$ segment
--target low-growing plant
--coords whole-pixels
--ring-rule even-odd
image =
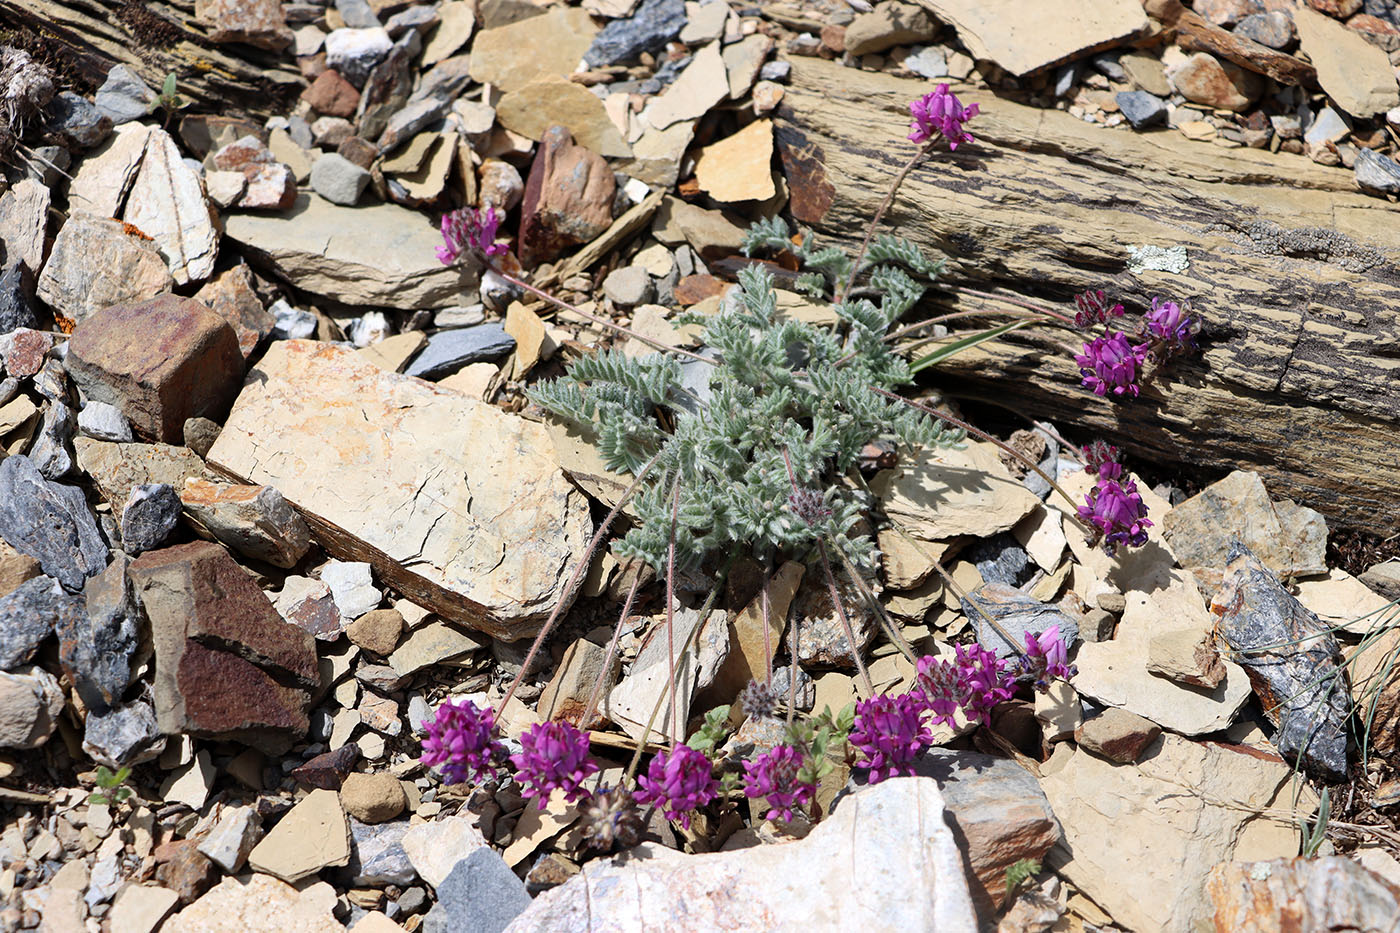
[[[131,768],[125,765],[114,772],[106,766],[99,764],[95,770],[94,784],[98,789],[89,795],[88,802],[92,804],[111,806],[121,804],[133,796],[134,792],[126,783],[131,774]]]

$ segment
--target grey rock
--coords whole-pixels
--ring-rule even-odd
[[[1384,20],[1400,29],[1400,3],[1395,0],[1364,0],[1363,10],[1366,14],[1375,16]]]
[[[970,592],[961,602],[962,608],[968,619],[974,622],[979,643],[1003,658],[1016,657],[1025,646],[1025,633],[1041,634],[1053,625],[1059,624],[1060,637],[1071,647],[1079,636],[1078,624],[1055,605],[1044,603],[1009,586],[996,583],[985,583]],[[1015,641],[1014,645],[999,631],[989,623],[983,613],[995,620]]]
[[[1308,127],[1304,135],[1304,142],[1316,146],[1329,141],[1338,142],[1347,136],[1351,131],[1350,120],[1332,107],[1324,107]]]
[[[76,428],[76,420],[73,410],[61,401],[52,401],[45,412],[37,440],[30,452],[29,456],[42,475],[51,480],[58,480],[72,472],[75,462],[72,441]]]
[[[436,9],[431,6],[414,6],[395,14],[384,24],[387,32],[391,39],[397,39],[410,29],[416,29],[424,33],[440,22],[440,17]]]
[[[66,618],[58,623],[59,657],[65,673],[89,709],[102,709],[119,703],[131,681],[131,663],[137,649],[142,629],[142,610],[127,572],[129,559],[119,553],[104,571],[88,580],[84,590],[86,608],[84,613]]]
[[[9,265],[0,277],[0,335],[8,334],[19,328],[38,329],[39,319],[34,307],[34,276],[22,263],[14,262]]]
[[[642,52],[657,52],[678,35],[687,22],[684,0],[645,0],[632,17],[610,21],[597,35],[583,58],[591,68],[634,61]]]
[[[788,61],[769,61],[762,66],[759,73],[759,79],[764,80],[785,83],[790,76],[791,66]]]
[[[976,542],[966,555],[976,566],[985,582],[1002,584],[1013,587],[1018,587],[1030,579],[1034,572],[1026,551],[1009,533],[1004,532]]]
[[[177,493],[170,484],[156,483],[135,485],[123,510],[121,522],[122,541],[127,552],[134,555],[158,548],[167,541],[178,523],[181,505]]]
[[[815,683],[807,672],[798,667],[796,671],[797,678],[795,702],[796,709],[811,710],[815,702]],[[773,669],[772,688],[780,700],[785,708],[791,687],[790,679],[794,669],[790,664]]]
[[[105,402],[89,401],[80,412],[77,418],[78,429],[83,435],[105,441],[120,442],[129,442],[134,439],[129,422],[119,408]]]
[[[1282,139],[1300,139],[1303,134],[1301,118],[1293,114],[1276,114],[1270,116],[1270,123],[1275,133]]]
[[[388,153],[417,134],[444,118],[449,108],[449,102],[436,97],[426,97],[409,103],[389,118],[386,126],[378,141],[378,145],[382,153]]]
[[[425,916],[423,926],[425,933],[444,933],[469,929],[477,933],[499,933],[532,903],[524,885],[495,850],[489,847],[479,847],[455,866],[437,890],[438,904]]]
[[[1364,147],[1357,154],[1354,171],[1357,184],[1362,190],[1387,194],[1400,194],[1400,163],[1389,157]]]
[[[325,40],[326,64],[337,71],[357,88],[363,87],[372,70],[391,50],[394,44],[383,27],[347,28],[337,29],[328,34]]]
[[[937,46],[917,46],[912,49],[910,55],[904,60],[904,67],[918,75],[930,79],[946,77],[948,73],[945,48]]]
[[[335,0],[335,6],[348,27],[360,29],[369,29],[381,27],[381,23],[366,0]]]
[[[142,699],[121,706],[89,711],[84,726],[83,751],[98,762],[116,768],[155,758],[164,748],[165,740],[158,730],[155,711],[152,705]]]
[[[446,376],[470,363],[498,359],[515,348],[515,341],[497,321],[476,326],[441,331],[431,336],[426,347],[411,361],[406,370],[407,375],[431,380]]]
[[[63,92],[55,97],[48,106],[49,118],[48,128],[72,148],[85,149],[98,145],[110,136],[112,129],[112,120],[84,97],[72,92]]]
[[[1129,79],[1128,75],[1119,62],[1119,52],[1103,52],[1090,57],[1090,63],[1093,68],[1113,81],[1126,83]]]
[[[628,309],[649,302],[654,297],[655,292],[651,278],[646,269],[639,266],[628,266],[613,270],[604,280],[603,288],[606,295],[614,304]]]
[[[207,456],[209,450],[217,439],[221,431],[221,426],[210,419],[202,417],[194,417],[186,420],[182,427],[182,436],[186,447],[198,454],[202,458]]]
[[[57,185],[65,172],[71,166],[71,157],[67,149],[60,146],[35,146],[32,151],[35,157],[26,163],[25,176],[51,188]]]
[[[16,549],[38,560],[45,573],[57,578],[67,591],[75,593],[82,589],[87,577],[97,574],[106,566],[108,553],[82,492],[77,488],[47,481],[28,457],[17,455],[0,462],[0,536]]]
[[[1079,63],[1071,63],[1063,66],[1057,71],[1054,92],[1054,97],[1065,97],[1077,82],[1079,74]]]
[[[20,386],[20,380],[12,376],[7,376],[0,380],[0,405],[6,404],[14,399],[19,394]]]
[[[44,744],[53,732],[64,707],[64,695],[57,678],[39,666],[20,667],[12,672],[0,673],[0,748],[32,749]]]
[[[1230,551],[1224,581],[1212,600],[1212,611],[1218,616],[1217,629],[1227,659],[1244,667],[1254,690],[1277,729],[1270,738],[1282,756],[1312,775],[1333,784],[1347,779],[1347,739],[1350,699],[1338,641],[1325,624],[1286,590],[1275,574],[1262,564],[1247,547],[1236,541]]]
[[[285,340],[310,338],[315,334],[317,322],[316,316],[310,312],[292,307],[284,299],[279,299],[268,309],[274,318],[274,326],[272,332],[273,339]]]
[[[470,57],[466,55],[459,55],[445,59],[437,64],[423,76],[418,87],[412,94],[408,101],[413,102],[428,98],[434,98],[444,101],[450,106],[470,82],[469,68],[470,64]]]
[[[1120,110],[1134,129],[1144,129],[1157,125],[1165,124],[1167,113],[1165,102],[1160,98],[1146,91],[1133,91],[1119,92],[1114,96]]]
[[[58,626],[63,625],[70,619],[78,619],[84,616],[85,610],[82,598],[67,592],[53,577],[44,575],[27,581],[5,596],[0,598],[0,670],[8,670],[32,660],[40,644]]]
[[[410,828],[409,820],[403,819],[376,824],[365,824],[350,816],[352,858],[346,868],[353,885],[409,885],[417,879],[417,875],[402,844],[403,838]]]
[[[370,181],[370,172],[336,153],[325,153],[318,158],[312,166],[310,180],[312,188],[323,197],[337,204],[352,206],[357,203]]]
[[[150,113],[149,106],[156,98],[155,92],[127,65],[118,64],[109,71],[103,85],[99,88],[95,97],[95,107],[111,119],[113,126],[142,119]]]
[[[422,910],[427,904],[427,896],[425,890],[420,887],[412,887],[405,890],[396,901],[397,908],[405,915],[412,915]]]
[[[1282,9],[1267,12],[1250,14],[1240,21],[1234,29],[1235,33],[1272,49],[1282,50],[1291,45],[1295,37],[1295,29],[1292,15]]]
[[[405,105],[413,88],[415,72],[413,57],[403,45],[396,43],[384,60],[374,67],[363,87],[355,118],[357,135],[366,140],[377,139],[382,133],[390,117]]]

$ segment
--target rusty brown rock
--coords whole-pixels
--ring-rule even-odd
[[[284,749],[291,739],[306,732],[306,690],[320,684],[312,636],[283,621],[254,581],[217,544],[198,542],[148,552],[132,563],[130,571],[150,619],[156,667],[154,697],[159,728],[168,735],[182,733],[239,740],[273,751]]]
[[[352,741],[338,749],[320,754],[290,772],[290,776],[298,782],[322,789],[339,790],[346,776],[350,774],[360,756],[359,746]]]
[[[1109,707],[1099,714],[1081,723],[1075,730],[1075,740],[1082,747],[1118,763],[1127,764],[1135,762],[1145,749],[1162,734],[1161,726],[1131,712],[1119,708]]]
[[[582,728],[597,728],[607,720],[596,712],[586,725],[583,718],[607,654],[605,647],[587,638],[579,638],[566,649],[556,673],[541,695],[538,707],[541,716],[547,719],[568,721]],[[615,660],[609,671],[602,679],[598,705],[615,683],[617,665]]]
[[[247,188],[238,203],[239,208],[281,210],[289,209],[296,200],[296,179],[290,167],[277,161],[270,151],[256,136],[248,135],[226,145],[215,153],[213,159],[215,169],[221,171],[240,171],[247,180]]]
[[[1360,11],[1363,5],[1363,0],[1307,0],[1308,6],[1317,11],[1338,19],[1345,19]]]
[[[335,69],[329,69],[320,74],[316,79],[301,95],[301,100],[308,104],[319,114],[348,118],[354,115],[358,107],[361,93]]]
[[[162,886],[175,892],[181,904],[188,905],[197,899],[219,879],[221,873],[215,863],[198,850],[199,839],[184,839],[162,845],[155,853],[159,863],[156,869],[156,879]]]
[[[1232,27],[1249,15],[1265,11],[1260,0],[1195,0],[1194,11],[1214,25],[1225,27]]]
[[[567,129],[555,125],[544,132],[525,187],[520,230],[520,258],[527,266],[554,259],[564,247],[587,242],[607,229],[612,221],[612,206],[615,184],[613,174],[601,156],[573,143]]]
[[[692,306],[714,296],[721,295],[730,287],[729,283],[707,274],[693,274],[680,279],[674,290],[674,299],[683,307]]]
[[[0,358],[3,358],[4,371],[7,375],[19,378],[33,377],[43,367],[47,354],[54,344],[54,338],[49,334],[27,328],[18,328],[9,334],[0,336]]]
[[[1213,906],[1215,929],[1221,933],[1250,930],[1329,931],[1381,931],[1393,929],[1396,917],[1400,915],[1400,887],[1343,856],[1326,856],[1315,858],[1300,857],[1258,862],[1226,862],[1215,866],[1206,882],[1206,891]]]
[[[292,43],[294,37],[287,26],[280,0],[197,0],[195,7],[196,17],[210,26],[209,41],[216,43],[244,43],[278,53]]]
[[[1184,11],[1176,24],[1179,46],[1188,51],[1208,52],[1250,71],[1270,77],[1283,84],[1306,85],[1316,81],[1317,73],[1313,65],[1293,56],[1274,50],[1238,34],[1225,30],[1206,22],[1194,13]]]
[[[1229,62],[1221,62],[1209,54],[1202,52],[1190,56],[1181,64],[1168,70],[1168,77],[1174,87],[1189,100],[1215,108],[1242,111],[1257,99],[1263,86],[1256,76]]]
[[[266,310],[254,290],[252,273],[246,265],[238,265],[229,269],[207,283],[193,297],[202,302],[231,325],[237,335],[240,349],[245,360],[252,354],[273,329],[274,319]]]
[[[165,294],[141,303],[112,306],[82,322],[73,333],[66,362],[69,373],[90,399],[120,407],[138,434],[164,442],[181,443],[185,419],[202,416],[220,420],[238,391],[244,365],[238,337],[226,321],[197,301]]]

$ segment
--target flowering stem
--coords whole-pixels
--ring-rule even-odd
[[[853,629],[839,594],[834,575],[828,559],[824,542],[820,540],[816,543],[826,577],[830,595],[850,648],[852,656],[868,695],[873,697],[875,692],[867,669],[861,656],[861,649],[856,641]]]
[[[787,719],[787,725],[791,726],[795,719],[795,711],[796,689],[798,669],[798,629],[800,614],[793,614],[790,627],[789,688]]]
[[[590,565],[593,554],[624,505],[638,491],[643,479],[660,458],[662,452],[658,452],[636,475],[631,485],[627,488],[596,531],[573,571],[563,593],[529,649],[520,670],[512,681],[496,709],[496,717],[500,717],[536,657],[539,650],[561,614],[569,595],[573,593],[586,570]]]
[[[1086,525],[1079,518],[1077,512],[1078,505],[1073,498],[1052,478],[1026,456],[995,437],[949,414],[929,408],[928,406],[874,386],[868,386],[871,390],[885,397],[904,403],[933,417],[947,422],[993,444],[1029,468],[1043,479],[1070,504],[1072,511],[1067,514],[1087,533],[1094,536],[1097,532]]]
[[[601,698],[608,674],[615,658],[621,633],[630,614],[632,606],[642,578],[639,568],[630,586],[617,624],[608,645],[603,665],[597,677],[583,716],[580,722],[581,728],[587,728],[587,724],[591,722]]]
[[[875,230],[891,205],[898,190],[909,173],[933,149],[931,144],[919,148],[897,173],[884,199],[868,225],[852,266],[848,279],[840,295],[839,303],[844,304],[850,293],[863,262]]]
[[[614,330],[663,352],[668,352],[713,365],[718,365],[715,360],[680,348],[668,345],[643,335],[627,327],[581,309],[562,300],[537,287],[530,284],[515,276],[505,272],[488,259],[483,264],[505,280],[531,294],[567,311],[600,325]]]
[[[848,575],[852,580],[870,609],[875,612],[891,641],[906,658],[912,662],[917,662],[917,657],[908,641],[904,637],[868,585],[858,572],[844,550],[834,545],[834,549]]]
[[[971,605],[1018,653],[1025,655],[1026,651],[1013,635],[988,613],[983,608],[978,602],[969,598],[967,592],[960,587],[940,560],[933,559],[934,566],[947,585],[959,599],[960,603]]]
[[[770,609],[769,586],[771,579],[771,574],[766,567],[760,594],[765,658],[765,685],[770,687],[773,675],[773,664],[770,627]]]
[[[940,287],[959,293],[988,300],[994,300],[1021,307],[1030,311],[1057,319],[1072,327],[1077,327],[1074,318],[1038,303],[1015,297],[953,284],[940,284]]]
[[[1018,318],[1034,318],[1038,316],[1034,312],[1024,311],[999,311],[980,309],[946,314],[923,320],[906,326],[888,334],[883,339],[887,342],[892,342],[917,330],[930,326],[948,321],[997,314],[1008,317]],[[856,354],[851,354],[840,362],[853,358]]]
[[[676,701],[676,659],[674,645],[674,608],[675,556],[680,490],[680,477],[679,471],[673,484],[671,524],[668,545],[666,589],[666,618],[669,670],[669,690],[672,721],[672,745],[678,744],[681,727],[677,720],[678,715]]]

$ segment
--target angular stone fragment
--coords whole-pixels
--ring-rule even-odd
[[[166,263],[152,243],[124,230],[120,222],[75,211],[60,230],[38,282],[38,296],[62,317],[77,322],[112,305],[144,301],[170,289],[173,281]]]
[[[1075,731],[1075,740],[1081,747],[1118,763],[1129,764],[1135,762],[1145,749],[1160,736],[1162,729],[1157,724],[1128,711],[1110,707],[1098,715],[1084,721]]]
[[[515,340],[508,334],[500,323],[491,322],[471,327],[439,331],[430,338],[427,345],[408,365],[405,371],[407,375],[430,380],[440,379],[474,362],[498,359],[515,348]]]
[[[304,522],[276,489],[268,486],[249,486],[218,484],[196,477],[188,477],[180,493],[180,499],[185,511],[216,539],[240,554],[284,568],[292,568],[310,549],[310,533]]]
[[[0,537],[17,550],[38,560],[45,573],[56,578],[70,593],[81,590],[87,578],[100,572],[107,565],[108,549],[103,541],[81,490],[46,480],[27,457],[18,454],[0,462]]]
[[[233,476],[276,486],[302,513],[328,551],[345,560],[369,560],[380,580],[447,618],[462,621],[507,641],[530,635],[561,598],[571,565],[580,558],[591,526],[585,501],[552,463],[546,429],[508,415],[492,407],[405,376],[384,372],[349,349],[306,341],[277,343],[255,368],[209,458]],[[321,442],[308,448],[305,431],[313,430]],[[369,481],[363,496],[352,491]]]
[[[240,264],[225,271],[202,287],[194,296],[195,300],[203,302],[216,314],[223,318],[235,331],[243,357],[247,359],[272,332],[274,321],[253,289],[253,277],[250,269],[245,265]]]
[[[353,852],[346,869],[352,876],[352,883],[359,885],[393,885],[406,886],[413,883],[417,877],[403,846],[403,840],[410,827],[407,819],[373,825],[362,823],[352,817],[350,821]]]
[[[187,448],[163,444],[114,443],[79,436],[74,443],[80,469],[91,476],[103,498],[115,508],[119,508],[129,499],[132,489],[138,484],[167,483],[180,490],[188,477],[215,478],[206,470],[202,459]]]
[[[587,242],[607,229],[611,223],[615,179],[606,162],[596,153],[573,143],[567,130],[560,125],[545,130],[525,187],[518,250],[521,261],[529,265],[555,258],[564,247]]]
[[[64,707],[64,695],[57,678],[40,667],[31,665],[0,673],[0,748],[31,749],[43,745],[53,733]]]
[[[204,280],[212,273],[218,253],[219,232],[206,202],[198,173],[186,164],[173,139],[165,131],[153,130],[148,137],[144,158],[134,180],[123,214],[123,219],[151,238],[166,261],[174,281],[180,285]]]
[[[775,194],[771,164],[773,149],[772,122],[767,120],[757,120],[735,134],[705,148],[696,163],[696,180],[702,190],[719,202],[728,203],[750,200],[766,200]]]
[[[327,69],[301,94],[301,99],[307,103],[318,113],[345,118],[354,115],[359,105],[360,93],[354,86],[333,69]]]
[[[180,500],[170,484],[148,484],[135,487],[121,514],[121,533],[124,549],[133,556],[157,548],[166,542],[177,526],[180,512]]]
[[[1015,480],[1001,463],[992,444],[970,442],[964,449],[925,451],[895,471],[876,490],[883,498],[885,510],[894,523],[919,540],[932,542],[960,535],[988,536],[1012,528],[1039,505],[1039,500],[1030,490]]]
[[[0,242],[5,246],[4,261],[8,267],[20,262],[33,274],[37,274],[43,266],[44,251],[51,197],[48,187],[27,176],[0,196]]]
[[[438,902],[424,918],[423,929],[429,933],[470,928],[486,931],[504,930],[532,901],[524,885],[499,853],[488,847],[481,847],[457,864],[437,889]]]
[[[641,115],[648,126],[662,131],[676,123],[700,118],[728,95],[728,75],[717,41],[698,51],[673,84],[651,102]]]
[[[126,65],[118,64],[110,69],[103,84],[96,93],[94,100],[96,107],[110,118],[115,126],[121,124],[142,119],[150,114],[150,105],[156,98],[155,92],[149,88],[136,72]]]
[[[245,880],[229,876],[197,901],[166,921],[160,933],[285,933],[290,927],[300,933],[344,933],[345,927],[333,916],[334,898],[325,899],[314,896],[315,887],[302,891],[266,874],[254,873]]]
[[[541,15],[520,21],[485,29],[479,32],[472,44],[470,73],[473,80],[491,84],[506,92],[514,91],[545,75],[567,76],[573,72],[592,42],[596,30],[587,12],[579,8],[555,7]]]
[[[954,26],[960,39],[974,59],[988,59],[1017,76],[1045,69],[1094,51],[1119,45],[1122,40],[1146,33],[1151,26],[1138,0],[1103,0],[1088,6],[1074,0],[925,0],[921,5],[942,21]]]
[[[1362,190],[1384,194],[1400,194],[1400,165],[1394,159],[1364,147],[1358,152],[1355,164],[1355,177],[1357,184]]]
[[[354,743],[349,743],[338,749],[318,755],[290,772],[290,776],[297,781],[315,787],[334,791],[340,788],[345,777],[349,774],[360,757],[360,748]]]
[[[687,25],[687,14],[683,0],[645,0],[631,17],[615,19],[604,27],[593,40],[584,57],[590,68],[631,62],[644,52],[657,53]]]
[[[85,609],[82,598],[68,593],[53,577],[45,575],[32,578],[16,587],[12,592],[0,598],[0,670],[8,670],[32,660],[40,644],[57,628],[84,617]]]
[[[1217,930],[1381,931],[1392,927],[1400,911],[1400,886],[1388,881],[1349,858],[1333,855],[1317,857],[1295,857],[1256,862],[1225,862],[1212,869],[1205,888],[1214,909],[1213,918]]]
[[[1276,857],[1297,852],[1297,826],[1273,819],[1273,807],[1288,813],[1292,795],[1290,766],[1270,754],[1212,742],[1196,743],[1167,732],[1133,765],[1120,765],[1086,752],[1075,752],[1061,769],[1039,781],[1064,832],[1064,839],[1048,854],[1046,862],[1124,927],[1137,930],[1211,930],[1211,906],[1201,894],[1211,868],[1222,860]]]
[[[1311,59],[1317,70],[1317,81],[1336,105],[1355,117],[1368,117],[1388,111],[1400,104],[1400,93],[1386,53],[1356,32],[1329,18],[1310,9],[1300,7],[1293,13],[1301,50]]]
[[[225,320],[194,300],[167,295],[136,304],[112,306],[84,321],[73,333],[66,362],[69,373],[89,397],[121,408],[138,432],[160,441],[179,443],[182,439],[185,419],[200,416],[220,417],[235,396],[244,365],[237,335]]]
[[[241,806],[225,810],[206,836],[199,843],[198,849],[226,872],[235,873],[241,869],[250,852],[261,836],[261,819],[256,809],[250,806]]]
[[[687,928],[714,930],[749,928],[754,917],[764,917],[771,929],[936,930],[942,933],[970,933],[978,928],[954,831],[948,827],[944,799],[933,779],[900,776],[848,796],[802,841],[698,855],[682,855],[649,843],[637,850],[644,858],[590,861],[573,879],[538,896],[510,927],[516,933],[579,933],[596,928],[598,917],[619,929],[643,929],[657,917],[684,916]],[[833,866],[857,866],[866,883],[852,883],[849,872],[833,872]]]
[[[318,789],[313,791],[286,814],[252,851],[249,856],[249,865],[256,870],[270,874],[290,883],[327,867],[347,864],[350,858],[349,829],[346,816],[335,791]]]
[[[166,739],[159,731],[154,708],[142,699],[107,709],[91,709],[84,722],[83,751],[96,761],[115,768],[148,760],[157,756],[165,749]]]
[[[1340,666],[1340,649],[1336,638],[1316,616],[1304,607],[1243,544],[1233,546],[1224,581],[1211,602],[1211,610],[1219,617],[1217,632],[1229,650],[1227,657],[1244,667],[1267,716],[1278,728],[1271,739],[1282,755],[1311,774],[1333,783],[1345,780],[1347,772],[1347,723],[1350,706],[1345,669]]]
[[[1021,592],[1015,587],[1000,583],[984,583],[961,600],[962,611],[975,626],[979,643],[1004,658],[1015,658],[1025,647],[1027,634],[1039,635],[1057,625],[1060,639],[1070,649],[1078,639],[1078,623],[1057,606],[1046,603]],[[1007,641],[1007,634],[1017,640],[1014,644]],[[988,622],[989,615],[1001,628]]]
[[[118,128],[113,137],[100,149],[90,154],[79,164],[69,189],[69,199],[74,212],[82,212],[101,218],[114,218],[119,214],[144,157],[147,141],[156,128],[140,123],[128,123]]]
[[[934,39],[938,32],[938,23],[926,10],[912,3],[882,2],[869,12],[859,14],[847,25],[844,40],[844,51],[855,56],[882,52],[895,46],[916,44]]]
[[[161,731],[171,734],[186,732],[201,736],[230,738],[276,751],[307,730],[305,689],[319,685],[319,674],[311,636],[281,619],[253,580],[216,544],[200,542],[146,553],[132,564],[131,571],[151,621],[156,667],[154,694]]]
[[[287,27],[281,3],[277,0],[197,0],[195,5],[196,17],[210,26],[209,40],[216,43],[244,43],[275,52],[281,51],[293,41],[292,33]]]
[[[654,710],[659,709],[652,730],[656,735],[677,736],[677,724],[687,722],[694,695],[711,684],[729,649],[728,630],[724,612],[716,610],[703,620],[698,610],[679,608],[673,613],[674,641],[668,640],[664,622],[652,627],[639,651],[630,674],[604,696],[603,712],[633,738],[639,739]],[[672,713],[670,675],[673,665],[676,682],[674,696],[679,715]],[[682,647],[694,640],[698,650],[682,653]],[[668,648],[676,649],[674,666]],[[696,636],[696,628],[702,626],[701,632]]]
[[[1213,108],[1240,111],[1247,109],[1262,91],[1262,83],[1257,76],[1229,62],[1220,62],[1208,53],[1198,52],[1176,66],[1167,70],[1167,75],[1173,86],[1187,99]]]
[[[559,125],[566,128],[579,145],[604,157],[631,157],[632,151],[607,114],[600,99],[583,86],[556,76],[547,76],[504,96],[497,105],[497,118],[503,127],[539,142],[551,126]]]
[[[56,626],[59,643],[59,656],[65,674],[89,710],[99,710],[119,704],[132,679],[131,664],[143,634],[144,617],[128,573],[130,561],[119,553],[117,558],[101,573],[89,579],[84,589],[84,612],[63,617]]]
[[[436,259],[435,251],[443,241],[434,221],[419,212],[391,204],[344,207],[304,194],[286,215],[235,214],[227,219],[226,235],[244,246],[249,256],[307,292],[348,304],[407,310],[448,306],[458,301],[462,291],[474,285],[475,273],[468,264],[447,268]],[[374,230],[374,237],[363,236],[364,230]]]

